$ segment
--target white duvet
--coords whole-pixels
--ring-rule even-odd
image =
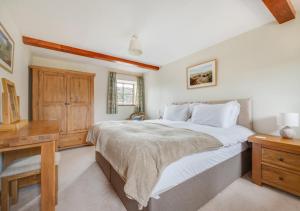
[[[201,132],[206,133],[216,138],[223,143],[224,147],[216,150],[198,153],[192,155],[186,156],[179,160],[169,165],[163,172],[160,179],[156,185],[152,192],[152,198],[159,198],[159,194],[160,194],[183,182],[220,163],[237,155],[248,148],[247,141],[246,143],[248,137],[254,134],[254,132],[242,126],[237,125],[233,127],[229,128],[218,128],[214,127],[195,124],[188,122],[179,121],[157,120],[148,120],[148,122],[158,123],[170,126],[179,128],[183,128]]]
[[[209,126],[194,124],[190,122],[179,121],[159,120],[146,120],[149,122],[157,123],[165,125],[172,127],[188,129],[201,132],[206,133],[218,139],[224,146],[220,149],[204,152],[194,154],[186,156],[175,162],[169,165],[163,172],[158,182],[152,192],[152,198],[159,198],[160,194],[204,171],[224,161],[233,157],[243,151],[248,147],[246,142],[248,137],[254,134],[254,132],[244,127],[237,125],[233,127],[229,128],[218,128]],[[96,150],[100,152],[98,143],[96,146]]]
[[[242,126],[237,125],[229,128],[221,128],[203,125],[195,124],[191,122],[187,121],[180,121],[158,120],[146,120],[146,122],[158,123],[161,124],[166,125],[171,127],[189,129],[195,131],[206,133],[216,138],[226,147],[240,143],[246,141],[248,137],[254,134],[254,132]]]

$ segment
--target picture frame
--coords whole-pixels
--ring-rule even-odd
[[[17,97],[16,91],[15,84],[12,82],[4,78],[2,78],[3,93],[2,94],[2,100],[3,108],[2,106],[3,118],[3,123],[8,124],[14,123],[20,120],[20,109],[18,95]]]
[[[217,61],[218,60],[214,59],[212,60],[195,65],[191,66],[187,68],[187,88],[190,89],[206,87],[215,86],[217,85]]]
[[[2,68],[10,73],[13,73],[14,59],[14,54],[15,44],[13,39],[12,38],[1,23],[0,24],[0,67],[2,67]]]

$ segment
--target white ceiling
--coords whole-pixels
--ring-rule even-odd
[[[6,2],[22,34],[36,38],[85,49],[161,66],[205,48],[274,20],[272,16],[260,0],[25,0],[7,0]],[[138,35],[143,48],[144,54],[139,57],[128,55],[129,40],[134,33]],[[50,50],[37,50],[37,48],[29,48],[37,55],[44,54]],[[297,9],[300,8],[299,0],[294,0]],[[74,59],[79,58],[74,55]]]

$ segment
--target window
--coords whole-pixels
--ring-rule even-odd
[[[134,105],[135,103],[134,99],[135,93],[135,82],[133,81],[117,80],[117,83],[118,105]]]

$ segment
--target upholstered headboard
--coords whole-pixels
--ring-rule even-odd
[[[238,124],[242,126],[246,127],[250,129],[253,129],[252,110],[252,100],[248,98],[249,99],[236,99],[240,105],[240,113],[238,119]],[[172,103],[179,105],[179,104],[194,103],[199,103],[218,104],[225,103],[233,100],[218,100],[216,101],[200,101],[184,102],[180,102]]]

